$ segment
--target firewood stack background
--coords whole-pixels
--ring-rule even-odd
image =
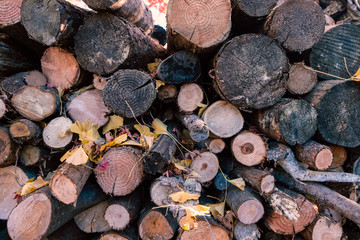
[[[360,163],[360,36],[360,7],[357,0],[255,0],[170,0],[167,6],[167,30],[154,26],[152,14],[143,0],[84,0],[81,6],[62,0],[1,0],[0,5],[0,119],[0,239],[28,240],[141,239],[271,240],[286,239],[321,240],[360,239],[360,207],[359,203]]]

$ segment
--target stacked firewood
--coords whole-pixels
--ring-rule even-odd
[[[360,28],[351,22],[360,20],[360,7],[356,1],[314,0],[257,1],[233,0],[170,0],[167,9],[167,43],[164,47],[157,41],[151,13],[143,0],[83,0],[83,5],[74,5],[64,0],[1,0],[0,5],[0,122],[0,239],[28,240],[89,239],[214,239],[218,240],[287,239],[359,239],[360,211],[358,187],[360,182],[360,85]]]

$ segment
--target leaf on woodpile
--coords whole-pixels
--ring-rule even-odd
[[[184,171],[188,170],[190,165],[192,161],[193,160],[188,158],[186,159],[181,161],[177,163],[173,162],[174,166],[178,169]]]
[[[350,78],[351,79],[349,80],[360,81],[360,67],[355,74]]]
[[[189,200],[198,200],[198,199],[200,196],[200,194],[194,194],[188,193],[182,190],[181,191],[170,194],[169,196],[174,202],[183,203]]]
[[[111,147],[115,146],[120,145],[127,140],[128,137],[127,134],[123,134],[117,137],[112,141],[104,144],[100,146],[100,152],[103,152],[107,147]]]
[[[81,144],[73,149],[70,150],[63,155],[60,160],[61,162],[66,161],[66,162],[75,165],[79,165],[84,164],[88,161],[88,157]]]
[[[226,180],[229,182],[240,189],[240,190],[244,190],[245,188],[245,180],[244,182],[243,178],[236,178],[238,179]]]
[[[140,140],[140,144],[141,144],[147,148],[151,148],[153,145],[154,140],[155,138],[155,134],[151,132],[149,127],[145,126],[146,125],[135,124],[134,127],[141,135]]]
[[[112,115],[109,120],[107,124],[102,128],[102,133],[105,134],[105,133],[111,131],[109,130],[114,130],[122,126],[123,126],[124,119],[120,116],[116,115]]]
[[[126,141],[120,145],[127,146],[135,146],[142,147],[142,144],[138,142],[131,140],[127,140],[129,141]]]
[[[95,124],[88,120],[84,121],[86,122],[81,123],[77,121],[71,125],[70,129],[73,133],[77,133],[79,135],[79,139],[82,143],[86,143],[90,141],[92,141],[94,142],[101,138],[98,132],[98,130],[100,126],[97,124]]]
[[[25,184],[22,188],[22,189],[17,192],[17,195],[19,195],[23,196],[33,192],[49,184],[50,181],[46,181],[40,176],[39,175],[35,181],[33,180],[36,178],[32,178],[25,182]]]
[[[158,90],[161,86],[165,85],[165,82],[164,82],[160,80],[156,80],[155,78],[156,90],[157,92]]]
[[[162,121],[157,118],[156,117],[152,123],[152,125],[154,129],[154,133],[155,135],[168,134],[167,129],[167,125],[162,122]]]
[[[201,108],[199,109],[198,113],[198,117],[201,117],[202,114],[206,109],[209,105],[207,102],[207,104],[199,103],[196,105]]]
[[[207,205],[210,209],[209,209],[214,218],[217,219],[219,215],[222,216],[224,216],[225,208],[225,201],[215,204],[211,204]]]
[[[182,228],[187,231],[197,227],[196,218],[196,216],[209,216],[210,214],[210,207],[202,205],[195,205],[197,206],[183,207],[185,209],[186,213],[186,215],[184,219],[181,219],[181,222],[179,223]]]
[[[149,72],[152,72],[150,73],[154,72],[161,61],[161,59],[157,58],[155,58],[155,62],[147,64],[147,65]]]

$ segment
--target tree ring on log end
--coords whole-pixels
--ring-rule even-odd
[[[126,237],[124,237],[116,233],[106,233],[106,234],[101,236],[99,239],[100,240],[132,240]]]
[[[244,203],[238,208],[237,215],[240,221],[245,224],[251,224],[257,222],[263,217],[264,213],[264,208],[262,204],[259,200],[255,199],[251,199],[253,200],[249,200]]]
[[[139,227],[139,234],[141,239],[156,239],[156,237],[160,236],[162,237],[158,239],[167,240],[172,239],[173,235],[175,234],[166,217],[159,212],[155,211],[150,211],[143,219],[140,224]],[[143,235],[146,234],[146,236]]]
[[[188,231],[181,230],[181,232],[178,239],[181,240],[186,240],[205,239],[226,240],[230,240],[230,238],[227,232],[224,228],[219,225],[214,224],[206,220],[204,220],[200,217],[201,221],[197,221],[197,227],[192,229]]]
[[[191,169],[201,176],[198,180],[201,182],[207,182],[213,179],[216,175],[218,171],[218,160],[216,156],[213,153],[209,152],[204,152],[199,155],[195,157],[190,166]]]
[[[0,1],[0,28],[20,22],[21,18],[20,12],[21,8],[21,3],[22,5],[23,0],[4,0]]]
[[[325,170],[329,168],[333,160],[333,155],[330,149],[324,148],[316,155],[315,161],[315,165],[317,169],[321,170]]]
[[[119,204],[112,204],[106,209],[105,214],[105,218],[111,228],[117,230],[121,230],[125,228],[130,222],[130,216],[128,210],[123,206]]]
[[[51,187],[50,185],[51,192],[53,195],[55,197],[65,204],[69,204],[74,203],[77,199],[78,195],[79,195],[77,186],[71,179],[66,176],[62,174],[54,174],[54,176],[51,181]]]

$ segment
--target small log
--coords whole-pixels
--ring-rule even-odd
[[[223,100],[219,100],[210,105],[204,112],[202,116],[203,119],[210,131],[215,135],[221,138],[227,138],[232,136],[238,133],[243,127],[244,119],[240,111],[233,105],[228,102]]]
[[[202,89],[198,84],[192,83],[186,83],[188,84],[183,84],[180,89],[177,100],[177,103],[180,109],[180,111],[187,113],[191,113],[196,110],[199,106],[199,105],[203,100],[203,96],[204,94]]]
[[[105,80],[107,79],[96,74],[93,74],[93,86],[97,89],[101,91],[103,90],[105,86],[107,81]]]
[[[25,145],[21,150],[20,158],[20,162],[25,166],[30,166],[39,165],[48,160],[52,157],[51,156],[49,149],[36,145]]]
[[[149,208],[143,210],[139,218],[139,226],[138,231],[141,239],[158,239],[167,240],[172,239],[176,232],[178,228],[178,222],[173,218],[172,214],[167,213],[165,208],[159,208],[153,209]]]
[[[332,28],[324,34],[321,38],[313,47],[310,56],[310,66],[314,69],[327,74],[318,73],[319,77],[330,80],[334,79],[335,76],[347,79],[348,78],[357,72],[360,61],[360,51],[356,48],[360,43],[359,37],[360,35],[360,31],[359,27],[353,24],[341,24]]]
[[[51,90],[49,90],[35,86],[27,85],[21,88],[21,90],[17,92],[12,96],[11,103],[18,113],[32,121],[40,121],[50,116],[55,113],[58,109],[60,104],[58,96]]]
[[[336,240],[340,240],[342,236],[343,232],[343,230],[340,224],[332,221],[330,219],[323,217],[319,217],[311,223],[303,232],[301,232],[302,237],[306,240],[310,240],[317,239],[322,240],[329,239]]]
[[[44,239],[45,240],[82,240],[86,239],[91,240],[97,240],[99,234],[95,233],[91,234],[86,233],[78,228],[74,220],[70,220],[70,221]]]
[[[271,0],[265,1],[259,0],[251,1],[241,0],[237,0],[234,7],[239,7],[242,12],[251,17],[257,18],[264,17],[270,14],[270,13],[275,6],[276,6],[277,0]]]
[[[87,233],[104,232],[111,230],[111,228],[106,220],[104,216],[105,212],[109,205],[107,201],[104,201],[100,203],[88,209],[87,209],[74,217],[75,222],[78,227],[83,231]]]
[[[317,128],[317,111],[310,104],[303,100],[284,98],[270,108],[259,111],[256,117],[258,125],[261,131],[277,141],[285,142],[292,146],[296,144],[303,144],[309,140],[314,135]]]
[[[273,231],[276,233],[286,235],[295,234],[300,232],[304,230],[306,226],[310,224],[316,217],[318,212],[316,205],[312,203],[303,196],[299,194],[292,192],[290,196],[294,199],[299,210],[299,215],[296,220],[291,220],[285,215],[279,212],[273,211],[265,220],[266,225]],[[278,200],[282,203],[284,202],[281,199]]]
[[[44,143],[46,146],[52,149],[62,149],[69,145],[71,142],[73,137],[73,133],[71,131],[70,133],[70,128],[73,123],[69,118],[63,117],[59,117],[52,119],[46,126],[43,131],[43,135],[42,135]]]
[[[24,79],[26,72],[19,72],[21,73],[17,73],[5,79],[1,82],[1,89],[10,97],[15,93],[21,90],[22,87],[26,85]]]
[[[47,84],[47,80],[43,73],[40,72],[36,70],[32,70],[27,72],[24,78],[27,85],[40,86],[38,87],[45,86]]]
[[[250,167],[246,167],[238,166],[232,171],[232,176],[233,174],[235,178],[239,178],[241,177],[247,182],[251,185],[251,187],[258,191],[261,194],[266,193],[264,194],[269,194],[273,192],[275,189],[275,180],[274,178],[269,172]]]
[[[168,3],[166,16],[167,20],[167,27],[168,41],[167,41],[169,52],[175,52],[181,50],[192,50],[196,53],[203,52],[209,52],[228,38],[231,27],[231,5],[229,0],[222,0],[214,2],[211,2],[203,0],[173,0]],[[182,12],[178,10],[182,8]]]
[[[29,52],[18,45],[7,35],[3,33],[0,33],[0,53],[1,57],[0,62],[0,77],[7,77],[13,74],[23,71],[34,69],[38,67],[37,61],[33,61],[37,58],[34,59]]]
[[[138,240],[139,238],[137,230],[136,231],[134,227],[131,227],[127,228],[123,231],[119,232],[115,232],[113,231],[102,234],[98,240]]]
[[[266,154],[266,145],[263,139],[258,135],[249,131],[244,131],[239,134],[232,140],[231,147],[232,152],[237,161],[244,165],[248,166],[252,166],[257,165],[264,161]]]
[[[226,179],[230,179],[228,175],[219,171],[216,175],[214,180],[214,184],[217,190],[223,191],[230,187],[231,184],[227,181],[226,180]]]
[[[272,39],[264,35],[250,34],[245,34],[236,37],[224,44],[217,54],[214,60],[215,77],[214,82],[215,87],[218,91],[221,97],[226,99],[240,109],[261,109],[275,104],[286,92],[285,83],[288,77],[289,65],[285,51]]]
[[[195,157],[190,166],[190,168],[198,174],[200,175],[200,178],[197,179],[202,183],[208,182],[212,180],[216,175],[218,171],[219,163],[217,156],[210,152],[204,152]]]
[[[157,67],[156,72],[156,76],[161,80],[167,83],[176,84],[182,84],[196,82],[200,78],[201,72],[201,68],[200,61],[197,56],[193,53],[188,51],[181,51],[177,52],[163,60]]]
[[[158,93],[157,95],[158,99],[165,103],[173,102],[177,99],[178,93],[177,87],[174,85],[170,84],[166,84],[162,86],[158,89]]]
[[[274,175],[277,181],[295,191],[297,191],[310,196],[316,199],[320,203],[325,205],[334,210],[345,217],[353,221],[357,224],[360,224],[360,205],[354,201],[353,201],[330,189],[320,184],[312,183],[304,183],[292,178],[288,174],[279,171],[275,171]]]
[[[209,129],[203,120],[193,114],[187,115],[180,115],[179,113],[178,117],[185,127],[189,130],[191,139],[196,142],[201,142],[205,140],[209,137]]]
[[[9,166],[0,168],[0,186],[1,190],[0,195],[0,219],[7,220],[12,210],[18,205],[18,201],[15,197],[15,193],[22,188],[22,184],[28,180],[28,176],[21,168],[11,165]],[[16,175],[14,174],[16,170]]]
[[[333,145],[329,145],[328,147],[330,148],[333,155],[333,160],[329,168],[332,169],[334,169],[343,166],[343,165],[347,159],[347,153],[344,147]]]
[[[329,168],[333,160],[333,155],[330,148],[326,146],[311,140],[301,145],[297,145],[295,148],[295,152],[294,152],[297,159],[311,167],[315,169],[321,170],[325,170]]]
[[[256,240],[260,239],[261,235],[259,230],[256,224],[249,224],[249,225],[239,222],[235,225],[234,232],[234,236],[236,240]]]
[[[15,144],[11,139],[10,137],[9,130],[6,128],[1,127],[0,130],[0,167],[6,166],[11,164],[15,162],[17,157],[16,156],[17,148]]]
[[[106,194],[111,194],[114,196],[123,196],[129,194],[142,182],[143,166],[139,160],[141,156],[139,155],[138,151],[132,148],[128,147],[114,147],[105,153],[101,162],[108,162],[108,168],[104,171],[96,170],[94,171],[96,176],[97,181],[100,186]]]
[[[156,98],[156,91],[155,84],[151,77],[147,74],[143,72],[136,70],[119,70],[110,77],[106,79],[107,82],[102,92],[104,101],[107,106],[117,114],[121,115],[128,118],[132,118],[137,117],[145,113],[151,106],[153,102]]]
[[[75,96],[69,98],[68,102],[66,105],[66,110],[69,115],[69,117],[75,121],[79,121],[80,123],[84,122],[88,120],[92,122],[101,126],[105,125],[109,119],[108,115],[110,111],[105,105],[102,95],[102,91],[95,89],[90,89],[92,90],[87,90],[78,94],[74,95]]]
[[[167,35],[166,31],[162,26],[158,25],[154,25],[154,28],[152,34],[151,32],[151,37],[157,40],[158,40],[161,45],[165,46],[167,42]]]
[[[221,138],[209,138],[202,142],[200,142],[198,143],[198,147],[202,149],[207,149],[211,152],[215,154],[219,154],[220,153],[225,149],[226,145],[225,141]]]
[[[311,0],[300,1],[294,0],[286,1],[277,7],[270,15],[265,25],[265,30],[269,36],[275,39],[287,50],[293,52],[302,52],[312,47],[321,37],[324,32],[325,26],[325,17],[320,6]]]
[[[229,186],[227,196],[226,203],[232,210],[243,224],[253,224],[259,221],[263,217],[264,213],[264,208],[261,202],[259,197],[255,195],[255,194],[250,188],[246,187],[243,191],[234,186]]]
[[[79,64],[85,69],[99,75],[108,75],[114,72],[119,68],[145,68],[149,62],[153,62],[155,57],[160,58],[163,56],[165,50],[159,43],[144,34],[145,33],[123,19],[107,13],[97,13],[85,19],[84,23],[80,28],[75,37],[75,51]],[[111,37],[111,41],[107,40]]]
[[[12,239],[35,240],[43,238],[55,231],[78,214],[91,207],[105,200],[105,196],[99,188],[94,184],[87,184],[80,195],[76,204],[76,207],[72,205],[66,205],[57,200],[52,196],[49,188],[45,187],[31,194],[16,207],[10,214],[7,224],[9,234]]]
[[[145,33],[147,35],[151,33],[154,27],[152,15],[151,11],[149,9],[142,0],[125,1],[117,0],[84,0],[85,3],[91,8],[98,11],[105,10],[112,12],[113,14],[123,18],[132,23],[143,30]]]
[[[17,0],[13,1],[9,0],[4,0],[6,1],[2,1],[0,6],[1,11],[0,18],[0,27],[3,27],[14,24],[15,23],[20,22],[21,17],[20,14],[20,9],[22,1],[23,0]]]
[[[203,216],[205,217],[199,217],[196,222],[197,223],[197,227],[192,229],[188,231],[186,231],[181,228],[177,240],[182,240],[203,239],[225,240],[230,240],[229,234],[227,230],[221,225],[217,223],[212,219],[209,217]]]
[[[8,110],[7,111],[7,107],[3,99],[0,98],[0,119],[4,118]]]
[[[301,63],[295,63],[290,66],[289,78],[288,79],[286,83],[286,87],[288,91],[292,94],[298,95],[302,95],[308,93],[314,88],[317,83],[317,74],[313,70],[306,67],[305,66],[303,62],[299,62]]]
[[[76,60],[74,56],[65,50],[59,47],[48,47],[44,53],[41,59],[41,65],[43,73],[47,79],[48,83],[56,88],[68,89],[78,84],[80,77],[81,70],[79,65]]]
[[[354,183],[360,182],[360,177],[354,174],[338,172],[328,172],[314,171],[306,169],[301,165],[297,161],[294,154],[291,149],[287,146],[283,144],[275,142],[269,143],[269,149],[267,152],[267,159],[275,161],[277,165],[278,164],[286,171],[295,179],[302,181],[325,182],[349,182],[347,183],[356,182]]]
[[[142,209],[143,203],[143,198],[141,189],[137,189],[128,195],[121,197],[113,197],[108,200],[109,206],[106,208],[104,216],[105,219],[111,228],[115,230],[124,230],[131,222],[135,220]]]
[[[92,164],[87,162],[86,166],[80,165],[75,165],[71,164],[64,162],[66,163],[61,164],[55,172],[51,179],[50,184],[50,188],[52,195],[60,201],[66,204],[71,204],[76,202],[81,192],[91,173],[91,168]]]
[[[20,143],[27,142],[36,144],[41,138],[41,129],[39,125],[27,119],[20,119],[11,124],[9,130],[11,136],[14,141]]]
[[[163,206],[169,203],[168,198],[170,197],[167,197],[175,191],[171,188],[170,184],[165,185],[162,181],[161,178],[156,178],[152,183],[150,187],[150,193],[151,201],[158,206]]]
[[[55,0],[23,0],[21,7],[21,22],[27,31],[30,37],[38,42],[48,46],[55,44],[68,43],[76,32],[81,23],[82,14],[74,8],[71,8]]]
[[[360,106],[360,101],[358,97],[360,93],[360,83],[355,81],[348,81],[330,80],[328,81],[323,81],[317,84],[313,91],[306,96],[305,100],[312,104],[317,111],[318,115],[317,119],[318,130],[322,138],[328,142],[334,144],[345,147],[355,147],[360,145],[360,123],[358,120],[358,113],[353,109],[358,109]]]
[[[172,132],[171,127],[168,127],[168,131],[172,136],[172,137],[162,134],[157,140],[151,148],[148,154],[144,157],[142,161],[144,169],[144,171],[150,174],[154,175],[158,172],[159,172],[168,164],[169,164],[174,156],[177,149],[177,145],[175,140],[173,139],[174,137],[177,141],[177,137],[176,134]]]

